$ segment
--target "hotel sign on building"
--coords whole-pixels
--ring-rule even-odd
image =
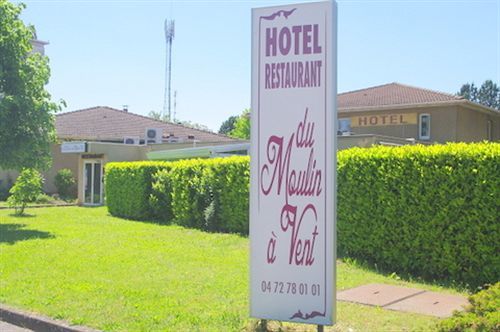
[[[334,238],[336,143],[336,9],[334,1],[254,9],[252,20],[252,116],[250,222],[251,260],[251,316],[258,318],[314,324],[328,325],[334,322],[335,286],[335,247]]]
[[[371,115],[355,116],[350,118],[352,127],[362,127],[379,126],[400,125],[404,125],[417,124],[417,113],[409,113],[405,114],[391,114]]]

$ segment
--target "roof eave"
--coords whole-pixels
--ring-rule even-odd
[[[459,106],[457,105],[468,107],[481,112],[490,114],[492,113],[498,116],[500,115],[500,111],[494,109],[486,106],[475,103],[465,99],[459,99],[455,100],[446,101],[438,102],[422,103],[402,104],[384,105],[380,106],[360,107],[355,107],[339,108],[337,113],[355,113],[376,111],[380,111],[401,110],[429,108],[447,106]]]

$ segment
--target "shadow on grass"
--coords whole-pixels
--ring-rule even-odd
[[[13,244],[17,242],[22,241],[36,239],[44,239],[55,238],[51,233],[35,230],[26,229],[22,229],[27,225],[23,224],[0,224],[0,244],[2,243]]]

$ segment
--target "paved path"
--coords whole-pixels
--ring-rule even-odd
[[[439,317],[447,317],[451,316],[454,310],[463,310],[468,303],[468,301],[464,296],[452,295],[405,287],[380,284],[369,284],[338,292],[337,299],[341,301],[353,302],[355,303],[380,307],[391,310],[410,312]]]
[[[16,326],[2,321],[0,321],[0,331],[3,332],[31,332],[32,330],[27,329]]]

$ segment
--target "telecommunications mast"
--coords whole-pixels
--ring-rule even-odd
[[[168,121],[172,121],[171,112],[171,81],[172,61],[171,57],[172,53],[172,45],[175,33],[175,27],[174,20],[170,20],[166,19],[164,23],[165,36],[166,46],[167,48],[166,52],[165,87],[164,100],[163,115],[167,115]]]

